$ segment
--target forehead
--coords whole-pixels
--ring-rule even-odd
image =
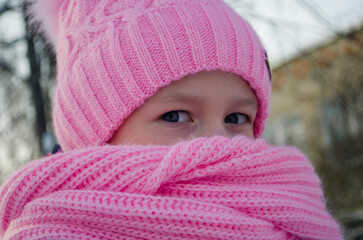
[[[154,101],[170,101],[174,100],[187,101],[195,100],[204,97],[209,98],[213,98],[213,96],[219,96],[228,99],[243,99],[251,104],[255,104],[257,107],[257,100],[253,91],[247,82],[239,76],[235,74],[219,71],[211,71],[209,72],[201,72],[191,75],[185,77],[172,83],[172,84],[161,89],[150,99]]]

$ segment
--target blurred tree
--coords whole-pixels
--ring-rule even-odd
[[[0,119],[0,129],[2,137],[0,139],[0,169],[0,179],[11,172],[20,165],[32,158],[40,157],[44,153],[50,151],[50,146],[54,141],[49,133],[51,128],[50,122],[50,93],[53,87],[54,70],[55,62],[54,58],[49,48],[44,47],[42,39],[33,37],[30,33],[27,23],[28,18],[24,13],[28,5],[20,6],[19,1],[13,1],[7,0],[0,3],[0,22],[1,30],[8,31],[4,33],[0,32],[0,77],[1,91],[0,100],[2,103],[0,107],[2,113]],[[20,22],[17,27],[18,34],[8,34],[12,29],[14,22],[7,20],[15,18]]]

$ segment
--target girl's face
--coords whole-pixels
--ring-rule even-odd
[[[247,82],[237,75],[220,71],[213,71],[209,72],[202,72],[188,76],[163,88],[150,98],[130,115],[115,133],[109,143],[114,145],[127,144],[143,144],[170,145],[182,141],[197,137],[208,137],[216,135],[231,137],[238,135],[243,135],[252,139],[254,138],[253,131],[253,125],[257,112],[258,105],[257,100],[252,90]]]

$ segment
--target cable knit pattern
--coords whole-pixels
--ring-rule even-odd
[[[250,140],[244,137],[229,138],[215,137],[196,139],[171,146],[110,146],[96,147],[56,154],[30,163],[21,169],[0,188],[0,235],[2,239],[161,239],[331,239],[343,239],[339,227],[326,210],[320,182],[308,160],[297,149],[289,147],[274,147],[266,144],[264,140]]]
[[[234,73],[247,81],[255,93],[259,104],[256,119],[254,123],[254,134],[256,138],[262,136],[269,108],[270,84],[269,70],[266,64],[265,51],[258,37],[248,22],[243,19],[221,0],[134,0],[130,1],[102,0],[89,0],[85,1],[73,0],[36,0],[32,14],[38,21],[42,22],[50,37],[56,39],[54,43],[57,55],[57,85],[53,103],[53,111],[54,127],[57,138],[64,151],[102,145],[109,140],[128,116],[161,88],[188,75],[203,71],[219,70]]]

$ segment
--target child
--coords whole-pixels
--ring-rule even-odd
[[[220,0],[86,0],[37,0],[34,6],[34,14],[47,30],[48,38],[54,42],[57,55],[57,87],[53,102],[54,129],[63,152],[29,163],[7,180],[0,189],[0,235],[2,239],[267,239],[343,239],[339,227],[326,210],[319,180],[309,162],[299,151],[293,148],[269,146],[261,138],[268,113],[270,86],[270,76],[265,52],[258,38],[248,23]]]

